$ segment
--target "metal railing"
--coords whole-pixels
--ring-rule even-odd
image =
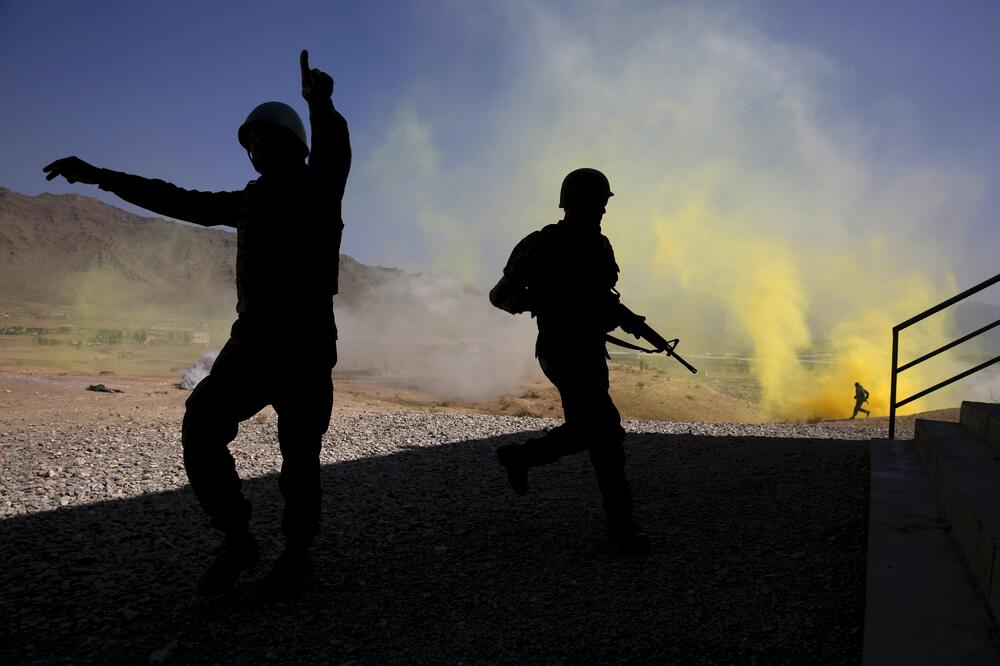
[[[894,440],[896,409],[950,384],[964,378],[1000,361],[1000,355],[996,357],[897,402],[896,398],[898,374],[916,365],[994,328],[1000,325],[1000,319],[978,329],[903,365],[898,367],[898,344],[899,332],[1000,281],[1000,274],[989,279],[893,327],[892,332],[892,369],[890,395],[889,438]]]

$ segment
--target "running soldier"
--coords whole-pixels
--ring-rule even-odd
[[[492,305],[514,314],[529,311],[537,321],[536,357],[544,374],[557,387],[563,404],[565,423],[528,442],[499,447],[497,454],[515,494],[528,494],[528,469],[556,461],[563,456],[588,449],[602,496],[609,543],[628,554],[648,553],[651,541],[633,519],[633,498],[625,475],[624,434],[619,413],[610,396],[605,334],[620,325],[630,333],[629,322],[623,322],[617,295],[612,291],[617,282],[619,270],[609,239],[601,233],[601,222],[612,193],[608,179],[598,170],[583,168],[569,173],[562,183],[559,206],[566,211],[562,220],[530,234],[515,246],[500,281],[489,294]]]
[[[870,416],[870,411],[864,408],[863,405],[868,402],[869,396],[869,392],[859,383],[855,381],[855,393],[854,397],[855,401],[854,411],[850,419],[854,419],[859,412],[863,412],[866,417]]]

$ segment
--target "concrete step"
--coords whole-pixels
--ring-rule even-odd
[[[963,426],[975,434],[1000,455],[1000,405],[992,403],[962,401],[960,420]]]
[[[886,440],[871,441],[871,468],[866,603],[863,663],[873,666],[892,664],[922,665],[957,664],[1000,664],[1000,637],[983,593],[968,567],[935,493],[930,474],[922,463],[912,440]]]
[[[931,421],[917,419],[915,427],[915,444],[930,472],[940,500],[964,555],[989,602],[995,617],[1000,618],[1000,554],[997,547],[1000,542],[1000,455],[960,424]]]

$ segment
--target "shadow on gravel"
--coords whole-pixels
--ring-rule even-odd
[[[862,639],[868,481],[866,442],[634,434],[627,436],[628,465],[642,521],[655,540],[652,557],[625,560],[606,549],[596,484],[585,454],[533,472],[530,496],[514,497],[493,454],[497,445],[524,438],[524,434],[412,449],[390,456],[338,464],[323,468],[325,532],[316,554],[322,579],[316,590],[294,603],[254,609],[248,602],[252,586],[278,551],[279,498],[274,478],[251,479],[244,486],[255,505],[254,528],[263,545],[264,564],[230,594],[207,602],[192,597],[193,582],[217,543],[188,489],[13,518],[0,523],[0,642],[0,659],[3,663],[68,661],[102,663],[573,663],[859,663]]]

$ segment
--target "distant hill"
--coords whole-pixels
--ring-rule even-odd
[[[150,217],[137,216],[88,196],[43,194],[31,197],[0,187],[0,301],[37,304],[89,314],[127,311],[144,311],[210,318],[232,318],[235,306],[235,234],[219,229],[208,229]],[[341,293],[337,302],[349,306],[357,302],[361,294],[407,275],[399,270],[367,266],[341,254]]]

